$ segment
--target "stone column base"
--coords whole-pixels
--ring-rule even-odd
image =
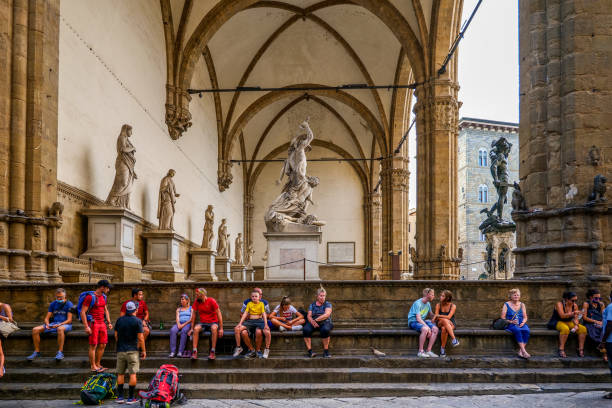
[[[266,263],[266,280],[320,280],[319,271],[319,264],[313,262],[303,261],[304,259],[314,261],[318,261],[318,247],[321,242],[321,231],[312,232],[266,232],[264,235],[268,242],[268,257]]]
[[[252,268],[248,269],[246,269],[245,273],[246,279],[244,280],[249,281],[254,281],[255,274],[255,270]]]
[[[416,268],[413,279],[420,280],[458,280],[460,275],[458,266],[460,262],[459,260],[444,259],[433,259],[429,260],[418,260],[415,262]]]
[[[184,269],[179,265],[179,245],[184,239],[170,230],[156,230],[141,234],[147,241],[146,262],[144,269],[151,273],[152,280],[157,280],[171,282],[181,282],[185,281]]]
[[[217,281],[219,280],[215,273],[215,262],[216,252],[208,248],[196,248],[189,251],[191,258],[191,273],[189,277],[191,281]]]
[[[233,281],[246,281],[246,269],[245,265],[241,264],[232,264],[231,267],[231,276]]]
[[[219,257],[219,256],[215,258],[215,272],[217,277],[219,281],[232,281],[231,274],[231,260],[226,257]]]

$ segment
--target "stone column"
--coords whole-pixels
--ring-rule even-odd
[[[381,259],[382,255],[381,246],[381,226],[382,222],[381,199],[381,194],[378,192],[374,192],[369,194],[366,205],[369,218],[369,256],[368,265],[372,266],[372,270],[369,277],[371,279],[380,279],[382,272],[382,266]]]
[[[416,267],[415,279],[458,279],[460,274],[457,260],[458,256],[457,161],[458,111],[460,105],[457,99],[458,85],[447,79],[437,79],[418,86],[416,91],[417,101],[414,111],[417,118],[417,197]]]
[[[599,174],[609,178],[612,174],[612,65],[602,62],[612,60],[612,0],[589,2],[570,2],[559,0],[540,2],[521,0],[519,13],[520,35],[520,179],[528,210],[513,212],[513,219],[517,222],[516,277],[523,278],[565,279],[569,278],[579,281],[609,281],[612,270],[612,210],[609,200],[598,200],[588,205],[589,195],[594,187],[594,177]]]
[[[0,87],[1,146],[0,175],[1,216],[0,227],[0,279],[42,281],[47,281],[49,273],[55,280],[57,276],[57,263],[48,260],[58,255],[47,249],[53,246],[53,233],[48,229],[60,227],[47,214],[57,197],[57,121],[59,26],[59,0],[14,0],[0,5],[0,62],[3,68],[0,80],[5,86]]]

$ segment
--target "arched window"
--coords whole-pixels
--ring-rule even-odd
[[[478,201],[481,203],[487,203],[488,201],[488,187],[485,185],[480,185],[478,188]]]
[[[478,165],[482,167],[485,167],[489,164],[486,163],[488,162],[487,157],[487,150],[483,148],[479,149],[478,161]]]

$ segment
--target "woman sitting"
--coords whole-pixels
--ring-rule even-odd
[[[333,328],[332,320],[331,316],[332,312],[332,304],[326,300],[326,291],[322,287],[317,290],[317,295],[316,299],[309,307],[307,315],[307,321],[304,325],[303,332],[304,341],[307,348],[307,353],[308,357],[314,357],[317,355],[312,350],[312,333],[317,330],[320,332],[321,341],[323,346],[323,357],[326,358],[332,357],[329,351],[330,333]]]
[[[171,358],[175,357],[177,335],[178,336],[180,332],[180,342],[177,357],[191,357],[185,351],[186,343],[191,327],[190,321],[191,321],[193,312],[190,303],[190,297],[186,294],[182,294],[180,300],[180,305],[176,310],[176,324],[170,329],[170,352],[169,357]]]
[[[455,317],[456,305],[452,303],[452,293],[448,290],[443,290],[440,295],[440,301],[436,306],[433,320],[441,330],[441,347],[440,356],[442,357],[446,356],[445,349],[447,340],[450,335],[451,338],[451,344],[454,348],[460,344],[454,334],[454,330],[456,327]]]
[[[509,292],[509,301],[504,303],[501,314],[501,318],[508,321],[507,331],[513,334],[518,344],[519,348],[518,356],[527,359],[531,357],[525,348],[530,336],[530,330],[526,323],[528,319],[525,305],[520,300],[521,293],[519,289],[511,289]]]
[[[558,355],[563,358],[567,357],[565,351],[565,345],[570,333],[577,333],[579,346],[576,354],[580,357],[584,357],[584,347],[587,331],[585,326],[579,324],[579,319],[581,314],[577,304],[577,295],[573,292],[563,292],[562,301],[558,302],[555,306],[551,320],[549,323],[549,328],[554,325],[554,327],[559,333],[559,344]]]
[[[275,308],[273,312],[269,316],[269,320],[272,328],[276,328],[280,331],[297,331],[302,330],[303,325],[305,322],[304,316],[292,305],[289,297],[284,296],[281,301],[280,305]]]
[[[586,294],[587,298],[587,302],[584,302],[582,310],[584,325],[586,327],[588,336],[599,345],[603,338],[603,311],[605,307],[601,299],[601,294],[599,290],[595,289],[589,289]],[[606,350],[604,348],[599,350],[603,355],[604,361],[608,361]]]

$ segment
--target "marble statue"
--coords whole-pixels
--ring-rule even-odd
[[[227,222],[225,218],[223,218],[220,225],[218,229],[217,255],[219,257],[229,257],[229,249],[228,240],[230,235],[227,231]]]
[[[253,248],[253,244],[251,243],[249,243],[246,251],[246,255],[245,264],[248,270],[249,269],[253,269],[252,260],[253,262],[253,256],[255,252]]]
[[[214,223],[214,219],[213,206],[209,204],[205,212],[205,222],[203,230],[203,238],[201,247],[210,249],[211,248],[214,235],[213,227]]]
[[[162,180],[160,184],[158,203],[157,217],[159,220],[159,230],[173,230],[173,219],[175,212],[175,208],[176,198],[180,196],[176,191],[175,185],[172,179],[175,174],[175,170],[170,169],[167,174]]]
[[[235,264],[242,265],[244,261],[243,256],[243,244],[242,233],[238,233],[236,238],[235,241]]]
[[[106,200],[106,204],[119,207],[130,208],[130,196],[133,187],[134,181],[137,177],[135,170],[135,148],[129,139],[132,134],[132,126],[125,124],[122,127],[116,143],[117,155],[115,163],[115,178],[111,189]]]
[[[289,223],[319,226],[325,225],[324,221],[319,221],[315,215],[307,213],[308,203],[314,204],[312,197],[313,190],[319,183],[319,178],[307,175],[307,165],[306,152],[311,150],[311,142],[315,138],[306,120],[299,127],[306,132],[293,138],[288,149],[288,156],[284,163],[281,171],[280,182],[286,174],[288,179],[283,188],[281,193],[270,206],[264,216],[264,220],[269,231],[279,232],[284,230]]]

